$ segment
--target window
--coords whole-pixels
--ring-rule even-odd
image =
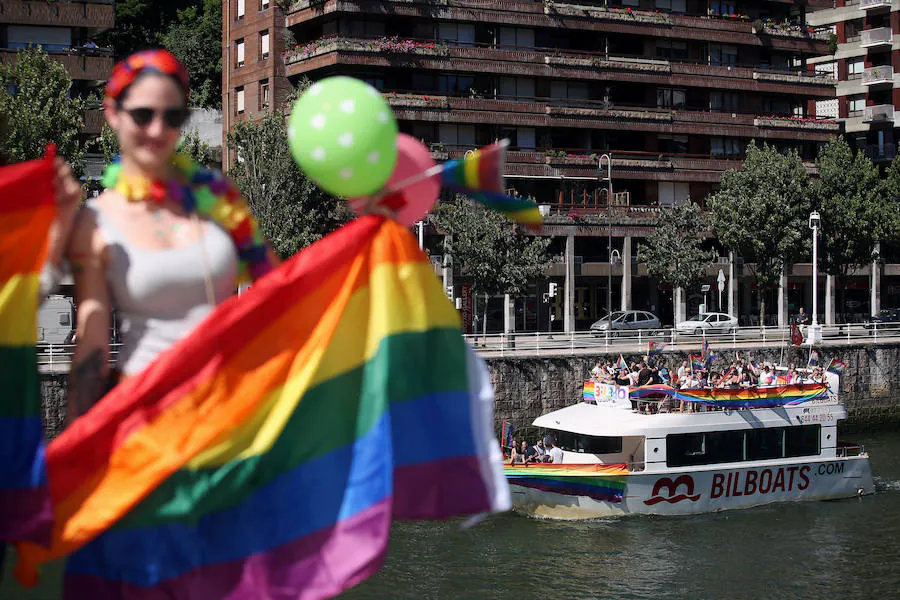
[[[364,77],[363,81],[380,91],[384,89],[384,79],[381,77]],[[426,88],[416,88],[419,89],[428,89]]]
[[[714,44],[710,44],[709,49],[709,63],[712,65],[736,65],[737,63],[738,54],[737,47],[732,45]]]
[[[732,15],[737,13],[736,8],[736,3],[732,0],[728,1],[710,1],[710,11],[714,16],[727,15]]]
[[[519,77],[500,77],[500,99],[531,99],[535,97],[535,81],[533,78]]]
[[[570,432],[550,430],[548,433],[554,437],[558,446],[565,451],[592,454],[617,454],[622,452],[622,437],[593,436],[578,434]]]
[[[688,48],[687,43],[683,41],[667,40],[658,40],[656,43],[656,57],[675,60],[682,60],[688,58]]]
[[[533,29],[506,27],[501,27],[499,31],[499,48],[534,48],[535,44],[535,33]]]
[[[438,91],[445,94],[452,95],[468,95],[470,90],[475,88],[475,80],[473,76],[438,75]],[[427,88],[415,88],[418,89],[429,89]]]
[[[245,0],[237,0],[237,19],[242,19],[245,15]]]
[[[710,154],[714,156],[739,156],[742,152],[743,146],[738,138],[724,137],[712,137],[710,140]]]
[[[71,325],[70,316],[68,313],[60,313],[58,316],[58,322],[59,326],[67,327]]]
[[[264,79],[259,81],[259,108],[261,109],[269,107],[270,103],[270,85],[268,79]]]
[[[475,28],[474,24],[457,23],[440,23],[438,29],[438,36],[440,40],[446,42],[451,45],[464,46],[473,46],[475,42]]]
[[[861,32],[864,28],[864,24],[863,19],[856,19],[854,20],[849,20],[844,23],[846,42],[852,42],[859,41],[861,37]]]
[[[789,457],[814,456],[820,454],[820,425],[803,425],[798,426],[729,431],[675,434],[666,436],[667,466],[676,467],[783,458]]]
[[[266,10],[269,6],[270,4],[270,0],[260,0],[260,11]]]
[[[660,152],[670,154],[684,154],[688,153],[688,135],[659,135],[658,138]]]
[[[243,86],[235,89],[236,105],[236,110],[237,114],[243,114],[245,109],[245,97],[244,90]]]
[[[245,63],[245,43],[244,39],[240,39],[236,41],[236,50],[237,56],[236,58],[238,67],[242,67]]]
[[[849,116],[856,116],[860,114],[864,111],[866,104],[866,98],[864,94],[847,96]]]
[[[6,28],[6,47],[12,49],[22,49],[40,45],[45,51],[66,50],[72,48],[72,29],[65,27],[54,27],[15,25],[11,25]]]
[[[684,108],[686,101],[686,92],[684,89],[670,88],[657,88],[657,108]]]
[[[449,148],[471,148],[476,146],[475,126],[471,125],[463,125],[441,124],[439,127],[439,141]]]
[[[370,37],[385,36],[385,26],[384,22],[376,21],[366,21],[357,19],[349,21],[349,32],[351,36],[360,37]]]
[[[269,58],[270,50],[270,36],[268,30],[260,32],[260,58],[264,60]]]
[[[686,0],[656,0],[656,9],[663,9],[682,13],[686,12]]]
[[[735,92],[710,91],[710,110],[713,112],[739,112],[740,104],[740,94]]]
[[[856,79],[861,78],[864,72],[865,68],[865,64],[863,60],[857,60],[852,62],[848,62],[848,80]]]
[[[590,96],[588,86],[586,83],[561,80],[555,80],[551,82],[551,97],[557,99],[582,100],[588,100]]]

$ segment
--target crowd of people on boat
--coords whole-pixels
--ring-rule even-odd
[[[778,371],[775,366],[767,362],[759,363],[743,358],[733,361],[727,369],[723,370],[700,368],[692,368],[689,362],[685,360],[677,368],[672,369],[663,361],[648,357],[640,362],[633,362],[626,367],[609,360],[597,360],[590,373],[592,380],[599,383],[615,384],[619,386],[640,387],[662,384],[678,389],[723,388],[742,388],[825,382],[824,370],[820,367],[799,368],[793,364],[785,371]]]
[[[549,463],[560,464],[563,462],[563,450],[557,446],[555,438],[551,435],[547,435],[543,439],[539,439],[534,445],[530,445],[526,440],[515,440],[507,447],[503,448],[505,459],[511,464]]]

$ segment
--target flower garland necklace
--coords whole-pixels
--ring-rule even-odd
[[[219,171],[202,167],[184,154],[175,154],[171,160],[177,174],[175,178],[165,181],[122,173],[119,160],[107,166],[101,181],[105,188],[112,189],[121,194],[130,202],[147,201],[159,204],[168,199],[181,205],[186,213],[208,218],[223,228],[230,236],[238,254],[239,260],[238,283],[244,283],[258,279],[272,269],[265,241],[259,230],[258,224],[236,186]]]

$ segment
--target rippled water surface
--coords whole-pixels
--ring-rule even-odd
[[[344,596],[349,599],[438,598],[549,600],[601,598],[630,599],[839,599],[855,600],[900,598],[900,433],[854,437],[870,451],[872,468],[884,491],[858,500],[788,504],[701,516],[679,517],[631,517],[584,523],[548,522],[507,515],[490,519],[464,531],[458,521],[447,523],[402,523],[395,525],[387,563],[378,574]],[[8,573],[0,590],[1,600],[58,600],[60,567],[48,572],[41,589],[24,592],[10,585]]]

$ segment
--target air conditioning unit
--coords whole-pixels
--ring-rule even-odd
[[[543,205],[538,205],[539,212],[541,216],[545,217],[550,215],[551,206],[550,205],[542,204]]]

